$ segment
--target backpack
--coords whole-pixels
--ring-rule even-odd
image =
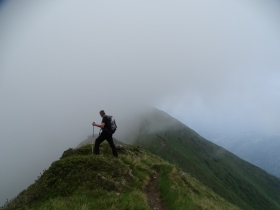
[[[108,126],[109,132],[110,134],[114,134],[117,128],[116,121],[115,123],[115,118],[112,116],[107,116],[107,121],[109,125]]]

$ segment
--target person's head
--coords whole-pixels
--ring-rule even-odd
[[[101,117],[104,117],[106,115],[104,110],[102,110],[99,112]]]

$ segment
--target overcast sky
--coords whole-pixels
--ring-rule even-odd
[[[225,0],[203,1],[123,1],[61,0],[37,1],[33,0],[17,1],[10,0],[0,3],[0,154],[1,163],[0,188],[0,205],[9,198],[28,186],[44,168],[48,168],[51,162],[59,158],[63,151],[71,147],[75,147],[92,132],[91,121],[101,121],[98,113],[102,108],[121,122],[126,118],[133,118],[133,111],[145,105],[155,106],[167,112],[206,137],[211,134],[244,132],[257,132],[274,135],[279,134],[280,120],[280,25],[279,0],[243,0],[229,1]]]

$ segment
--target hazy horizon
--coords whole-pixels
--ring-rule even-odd
[[[0,129],[1,149],[0,206],[8,198],[15,196],[34,181],[37,175],[52,162],[60,157],[63,151],[71,147],[75,147],[92,132],[91,121],[100,121],[99,110],[104,109],[107,113],[115,116],[120,125],[118,133],[127,128],[126,120],[141,112],[143,107],[150,106],[155,107],[168,113],[205,137],[223,132],[229,134],[243,132],[255,132],[267,135],[279,135],[280,114],[280,59],[280,35],[279,14],[280,2],[276,0],[222,1],[223,0],[197,2],[191,1],[151,1],[147,2],[111,1],[41,1],[28,0],[22,1],[0,1],[0,117]]]

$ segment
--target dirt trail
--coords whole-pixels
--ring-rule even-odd
[[[159,175],[158,173],[154,171],[152,176],[151,177],[150,181],[147,185],[145,189],[145,191],[148,203],[151,208],[155,210],[166,210],[166,208],[163,202],[160,197],[160,194],[159,189],[157,184],[158,182]]]

